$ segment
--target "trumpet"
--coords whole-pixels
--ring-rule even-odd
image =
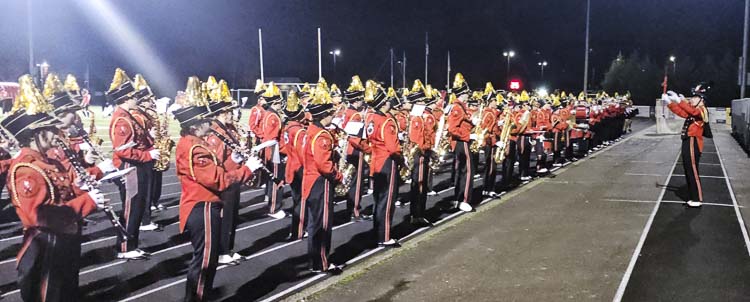
[[[96,188],[101,184],[83,168],[79,155],[75,152],[60,138],[56,138],[55,142],[57,146],[61,148],[68,159],[69,159],[74,171],[78,177],[89,190]],[[111,206],[108,203],[104,205],[103,210],[108,219],[112,224],[117,232],[117,236],[123,241],[127,241],[130,237],[125,227],[120,222],[120,218]]]

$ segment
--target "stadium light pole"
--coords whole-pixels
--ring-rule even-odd
[[[745,0],[744,20],[743,39],[742,56],[741,60],[740,73],[740,98],[745,98],[746,84],[747,80],[746,78],[747,74],[746,67],[747,63],[748,35],[748,29],[750,13],[750,0]]]
[[[676,57],[672,55],[672,56],[669,57],[669,61],[672,62],[673,68],[673,74],[676,74]]]
[[[542,82],[544,79],[544,69],[548,64],[548,62],[546,61],[541,61],[543,62],[538,62],[538,66],[540,67],[541,77]]]
[[[583,92],[586,96],[588,85],[588,76],[589,54],[589,37],[590,15],[590,0],[587,0],[586,15],[586,21],[585,44],[585,50],[584,71]]]
[[[341,53],[340,49],[337,49],[329,51],[329,54],[332,55],[333,59],[333,70],[332,81],[335,82],[336,74],[336,59]]]
[[[510,68],[510,59],[515,56],[515,52],[511,50],[509,51],[507,51],[503,52],[503,55],[506,59],[507,63],[506,68],[506,83],[509,78]]]

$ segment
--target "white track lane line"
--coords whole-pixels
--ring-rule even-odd
[[[638,243],[634,251],[630,261],[621,281],[617,291],[613,300],[615,302],[619,302],[621,301],[636,263],[651,227],[669,183],[671,179],[674,170],[680,157],[680,152],[679,152],[675,159],[658,198],[642,232]]]
[[[726,177],[725,180],[731,196],[735,210],[735,213],[738,220],[748,253],[750,256],[750,237],[748,236],[748,232],[741,212],[738,205],[735,194],[734,192],[724,165],[724,162],[717,145],[715,147],[721,166],[723,172]]]

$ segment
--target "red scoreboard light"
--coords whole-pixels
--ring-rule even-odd
[[[511,80],[509,84],[509,89],[512,90],[520,90],[522,85],[520,80]]]

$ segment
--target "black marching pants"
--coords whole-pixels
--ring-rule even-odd
[[[373,229],[377,234],[377,238],[379,243],[385,242],[391,240],[391,227],[394,210],[394,204],[398,195],[399,181],[398,165],[391,157],[385,160],[380,172],[373,173],[374,189],[373,187],[374,206]]]
[[[518,149],[519,147],[519,173],[521,177],[529,176],[529,171],[531,154],[532,150],[531,141],[531,137],[527,135],[524,135],[519,138]]]
[[[162,177],[162,172],[152,170],[150,176],[150,184],[147,191],[146,196],[146,207],[143,212],[144,212],[143,218],[141,222],[142,225],[149,225],[152,221],[152,215],[151,206],[157,206],[161,195]]]
[[[455,187],[454,191],[455,197],[458,202],[462,202],[471,203],[472,201],[474,176],[476,169],[476,163],[473,159],[470,149],[470,142],[457,141],[454,151],[454,160],[456,163],[455,176],[454,181]]]
[[[18,285],[23,301],[78,301],[79,265],[81,249],[81,239],[79,234],[55,234],[45,231],[27,230],[25,235],[30,236],[34,234],[23,256],[18,263]]]
[[[200,202],[195,205],[188,217],[186,224],[185,230],[189,235],[191,244],[194,250],[192,258],[189,265],[187,274],[186,291],[184,301],[203,301],[206,293],[212,289],[214,279],[218,262],[218,243],[220,239],[221,217],[222,204],[219,202]]]
[[[693,201],[703,201],[702,188],[699,173],[699,165],[701,154],[696,137],[688,136],[690,137],[683,137],[681,150],[681,154],[684,171],[686,178],[689,195],[689,199]]]
[[[301,167],[296,171],[295,171],[293,180],[290,185],[293,204],[292,220],[290,228],[291,239],[302,239],[304,232],[306,223],[305,210],[305,203],[302,199],[302,182],[304,169]]]
[[[496,177],[497,171],[497,165],[494,160],[494,154],[497,147],[493,145],[484,146],[485,158],[484,157],[485,162],[484,179],[483,191],[491,192],[495,192]]]
[[[225,190],[220,193],[220,198],[223,203],[220,244],[219,249],[219,255],[229,254],[234,248],[236,228],[239,220],[241,185],[239,182],[230,186]]]
[[[517,151],[517,147],[516,140],[510,138],[506,147],[507,154],[502,164],[502,189],[505,190],[511,189],[510,188],[513,183],[514,167],[516,161]]]
[[[353,216],[357,218],[360,216],[361,208],[361,202],[364,189],[365,171],[365,166],[363,153],[358,150],[354,150],[352,154],[347,156],[346,161],[355,167],[355,171],[348,191],[346,204],[347,206],[347,216]]]
[[[269,214],[274,214],[281,210],[283,205],[283,183],[278,183],[273,180],[273,178],[283,178],[284,174],[282,164],[269,161],[266,165],[269,171],[273,172],[273,175],[269,175],[266,185],[266,197],[268,198]]]
[[[310,194],[304,202],[306,205],[308,217],[307,230],[309,234],[308,243],[308,254],[310,261],[311,269],[321,271],[327,270],[329,266],[328,258],[330,250],[332,233],[333,219],[333,210],[334,184],[329,180],[321,176],[313,183]]]
[[[429,152],[433,152],[430,149],[425,152],[417,152],[414,155],[411,173],[410,196],[410,212],[412,218],[424,218],[424,214],[426,206],[427,194],[429,190],[428,183],[430,173],[429,170],[430,159]]]
[[[123,242],[118,235],[118,252],[126,252],[134,250],[138,248],[139,232],[139,228],[146,211],[150,209],[147,203],[147,197],[151,190],[153,166],[153,162],[140,164],[136,165],[128,163],[122,163],[119,168],[122,169],[135,166],[137,170],[125,176],[126,179],[124,183],[118,180],[115,182],[118,187],[121,199],[123,203],[123,211],[120,217],[120,222],[126,229],[129,235],[129,240]]]

